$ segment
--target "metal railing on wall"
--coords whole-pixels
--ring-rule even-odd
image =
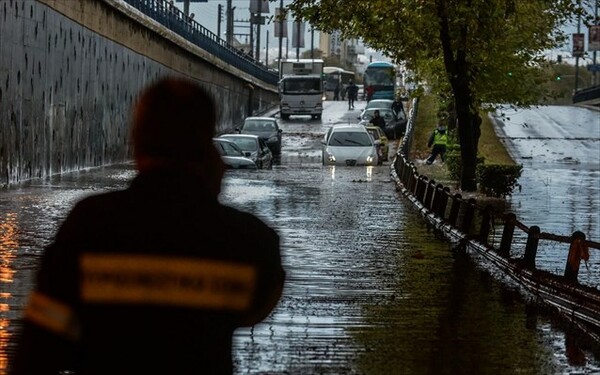
[[[199,47],[230,65],[247,73],[264,82],[272,85],[276,85],[278,80],[278,73],[269,71],[267,67],[242,51],[236,48],[186,15],[175,6],[165,0],[124,0],[124,1],[144,14]]]

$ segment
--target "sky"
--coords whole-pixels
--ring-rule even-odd
[[[201,3],[190,3],[190,13],[194,13],[194,20],[198,22],[213,33],[217,34],[218,28],[218,9],[219,3],[222,7],[223,11],[221,26],[221,37],[225,40],[226,20],[226,10],[227,0],[207,0],[207,2]],[[274,24],[272,22],[261,26],[261,59],[268,57],[270,63],[278,57],[279,49],[279,39],[274,37]],[[248,33],[249,22],[235,22],[235,20],[242,21],[248,21],[250,17],[250,0],[232,0],[232,7],[235,7],[234,12],[234,33]],[[296,48],[292,48],[291,42],[292,30],[292,23],[288,18],[288,35],[290,40],[287,49],[289,58],[296,58]],[[310,50],[311,44],[311,39],[310,26],[306,25],[305,42],[305,48],[300,48],[300,53],[306,50]],[[268,4],[270,13],[263,13],[264,17],[275,16],[275,9],[279,7],[280,1],[275,1]],[[315,31],[313,40],[314,48],[318,48],[319,40],[319,32]],[[286,39],[284,38],[282,42],[282,55],[285,56],[286,46]],[[247,43],[246,37],[242,36],[235,36],[242,43]],[[183,2],[176,2],[175,5],[183,11]],[[292,0],[283,0],[284,7],[292,3]],[[264,56],[268,44],[268,56]],[[267,30],[269,35],[269,38],[267,42]]]
[[[194,13],[194,19],[210,31],[216,34],[218,29],[218,5],[222,5],[223,13],[221,27],[221,37],[225,40],[226,19],[225,15],[227,0],[208,0],[203,3],[190,3],[190,13]],[[274,24],[273,22],[261,26],[261,60],[268,59],[270,63],[279,56],[279,39],[274,37]],[[248,33],[248,23],[235,21],[249,20],[250,14],[249,9],[251,0],[232,0],[232,7],[235,7],[234,12],[234,33]],[[564,62],[574,64],[575,59],[570,57],[572,48],[571,37],[567,44],[560,48],[547,52],[550,59],[555,60],[560,53]],[[296,48],[291,47],[292,22],[288,19],[288,33],[290,41],[287,50],[289,58],[296,58]],[[311,39],[310,26],[306,24],[305,43],[305,48],[300,48],[300,53],[311,48]],[[274,16],[275,8],[279,7],[280,1],[268,2],[269,12],[262,15],[266,16]],[[565,25],[564,29],[568,34],[577,33],[577,23]],[[587,52],[590,57],[579,59],[579,65],[592,64],[592,52]],[[319,32],[315,30],[313,40],[314,48],[319,48]],[[587,51],[587,28],[581,24],[580,31],[585,34],[585,50]],[[176,0],[175,5],[183,11],[183,0]],[[286,39],[283,39],[282,52],[284,58],[286,53]],[[247,37],[235,36],[242,43],[247,43]],[[283,0],[284,7],[292,3],[292,0]],[[375,50],[367,50],[367,54],[376,54]],[[597,53],[596,63],[600,63],[600,54]],[[267,42],[267,30],[270,37]],[[268,45],[268,56],[266,53]]]

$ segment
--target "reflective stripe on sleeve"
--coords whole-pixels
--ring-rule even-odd
[[[179,306],[214,309],[226,309],[238,311],[250,308],[255,287],[256,268],[247,264],[205,259],[150,256],[85,253],[81,256],[82,285],[81,289],[83,302],[92,303],[152,304],[170,306]]]
[[[67,305],[61,302],[51,298],[39,292],[33,292],[29,298],[28,304],[25,311],[25,317],[30,321],[42,327],[58,334],[72,339],[76,339],[78,335],[77,329],[73,319],[74,315],[72,309]]]

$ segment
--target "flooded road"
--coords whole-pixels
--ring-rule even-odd
[[[429,231],[420,215],[396,190],[390,178],[390,161],[379,167],[322,167],[320,141],[327,128],[334,123],[354,123],[359,111],[348,112],[345,102],[327,102],[322,122],[299,117],[280,122],[283,129],[283,155],[273,170],[228,171],[220,198],[222,202],[254,213],[273,226],[281,234],[283,262],[288,275],[280,303],[265,321],[251,328],[238,330],[234,342],[234,362],[237,374],[554,374],[600,372],[600,362],[578,337],[574,337],[532,304],[517,288],[505,287],[491,272],[454,253],[450,244]],[[14,343],[13,338],[39,255],[74,202],[88,194],[124,187],[135,173],[131,164],[66,175],[2,190],[0,197],[0,373],[5,369]]]

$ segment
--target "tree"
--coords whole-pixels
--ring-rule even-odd
[[[543,96],[543,83],[554,79],[545,68],[544,51],[565,43],[566,36],[560,28],[564,23],[574,18],[580,10],[581,0],[371,0],[367,1],[327,0],[295,0],[289,7],[295,16],[306,20],[320,30],[327,32],[339,30],[344,38],[360,38],[368,45],[384,53],[395,61],[404,63],[421,82],[427,82],[430,90],[438,95],[445,106],[454,109],[458,124],[457,129],[462,161],[461,190],[476,191],[475,172],[481,110],[490,110],[498,103],[525,106],[536,104],[539,97]]]

